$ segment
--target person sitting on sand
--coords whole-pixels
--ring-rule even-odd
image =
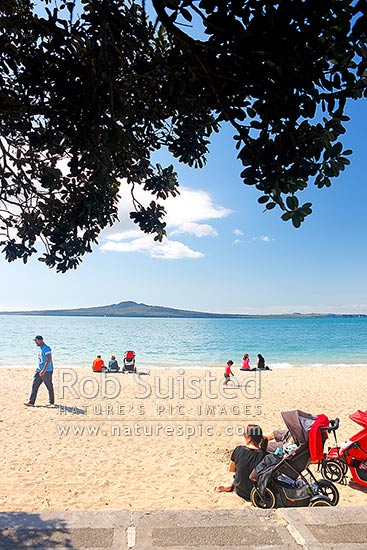
[[[240,370],[250,370],[250,359],[248,354],[246,353],[245,353],[242,360],[242,364]]]
[[[119,372],[120,368],[117,361],[115,356],[113,355],[112,355],[108,365],[108,371],[113,372]]]
[[[224,385],[227,385],[231,375],[234,376],[233,371],[232,373],[231,366],[233,365],[233,361],[232,360],[228,360],[226,364],[225,369],[224,375],[225,379]]]
[[[93,362],[92,367],[93,372],[101,372],[105,369],[105,365],[103,360],[101,357],[101,355],[97,355]]]
[[[267,439],[263,437],[262,430],[260,426],[253,424],[248,424],[245,433],[245,445],[237,446],[232,453],[229,471],[234,473],[233,483],[227,486],[222,485],[218,485],[213,489],[218,492],[229,492],[234,491],[237,495],[246,500],[250,500],[250,493],[255,484],[250,480],[249,476],[252,471],[261,461],[266,455]]]
[[[266,364],[265,366],[265,361],[264,357],[260,354],[258,354],[258,358],[257,360],[256,367],[252,369],[250,369],[251,371],[262,370],[271,370]]]

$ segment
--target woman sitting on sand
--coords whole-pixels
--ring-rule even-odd
[[[241,369],[239,370],[250,370],[250,359],[248,354],[246,352],[243,357],[242,362]]]
[[[251,369],[252,371],[257,370],[271,370],[266,364],[265,366],[265,361],[264,357],[260,354],[258,354],[258,357],[257,364],[256,368]]]
[[[249,478],[251,472],[261,461],[266,455],[267,439],[263,437],[261,426],[249,424],[246,429],[245,436],[245,445],[236,447],[232,453],[229,471],[234,473],[233,483],[227,486],[219,485],[213,489],[218,492],[226,492],[235,491],[237,495],[246,500],[250,500],[250,494],[254,484]]]
[[[119,372],[120,368],[117,361],[115,356],[113,355],[112,355],[108,365],[108,370],[109,372],[113,371],[115,372]]]

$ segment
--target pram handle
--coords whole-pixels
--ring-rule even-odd
[[[334,432],[339,428],[339,424],[340,424],[339,418],[335,418],[335,420],[330,420],[330,422],[329,426],[325,427],[320,427],[320,431],[326,431],[329,433]]]

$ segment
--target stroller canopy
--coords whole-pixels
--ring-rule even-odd
[[[349,414],[349,418],[353,420],[355,422],[363,427],[363,428],[367,429],[367,411],[364,412],[360,410],[357,410],[357,411],[350,415]]]
[[[329,426],[329,419],[323,414],[317,415],[317,416],[298,410],[285,412],[281,413],[284,421],[296,443],[301,446],[303,445],[308,446],[311,458],[312,461],[321,460],[323,456],[323,446],[325,441],[328,436],[327,431],[324,431],[325,427]]]
[[[297,443],[299,445],[306,443],[308,443],[309,437],[309,432],[316,419],[316,416],[299,410],[293,410],[295,411],[283,412],[281,414],[286,425],[293,438]]]

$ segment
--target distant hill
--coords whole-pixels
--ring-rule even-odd
[[[209,313],[177,309],[159,306],[152,306],[141,303],[137,303],[132,301],[126,301],[115,304],[87,308],[83,308],[59,310],[21,311],[15,312],[2,312],[1,314],[35,315],[54,316],[69,316],[118,317],[164,317],[185,318],[232,317],[237,315]]]
[[[1,315],[27,315],[60,316],[76,316],[99,317],[124,317],[175,318],[297,318],[320,317],[367,317],[365,314],[316,314],[312,313],[304,314],[300,313],[280,314],[259,315],[239,314],[230,314],[214,313],[194,311],[170,308],[161,306],[153,306],[131,301],[126,301],[115,304],[86,308],[50,310],[28,311],[0,312]]]

